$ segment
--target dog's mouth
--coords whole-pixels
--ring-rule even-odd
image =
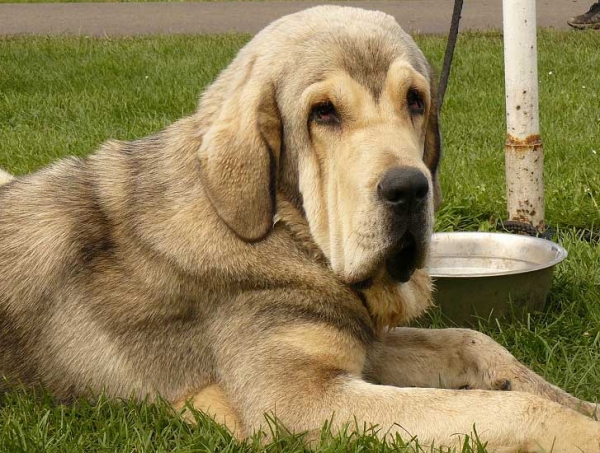
[[[399,243],[394,249],[391,255],[386,259],[385,264],[386,272],[396,281],[402,283],[409,281],[417,266],[417,260],[418,252],[416,243],[414,237],[411,233],[407,232],[402,238]]]
[[[393,248],[384,262],[386,272],[393,280],[400,283],[404,283],[408,282],[418,266],[419,256],[419,250],[414,235],[407,231]],[[372,285],[374,281],[374,277],[370,276],[351,285],[356,290],[361,291],[369,289]]]

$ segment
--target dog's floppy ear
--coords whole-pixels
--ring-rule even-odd
[[[434,209],[437,210],[442,202],[442,195],[438,173],[441,156],[441,136],[439,122],[439,108],[438,104],[436,83],[432,73],[430,79],[431,103],[427,120],[427,126],[425,139],[424,160],[431,173],[433,182]]]
[[[279,112],[277,108],[273,86],[263,82],[259,85],[250,75],[224,101],[222,108],[205,134],[199,151],[202,181],[211,202],[222,220],[242,239],[251,242],[261,240],[271,231],[275,207],[275,174],[280,154],[282,129]]]

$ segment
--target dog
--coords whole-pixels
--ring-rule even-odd
[[[491,450],[600,453],[600,423],[588,417],[595,409],[543,380],[488,337],[468,329],[429,330],[403,327],[431,305],[431,284],[426,268],[434,211],[442,199],[438,179],[440,140],[434,82],[430,66],[415,42],[385,13],[335,6],[319,6],[278,19],[255,36],[203,94],[196,112],[152,136],[131,142],[109,141],[86,158],[67,158],[32,174],[10,179],[0,189],[0,366],[4,392],[14,385],[44,385],[61,401],[104,393],[110,397],[162,397],[178,409],[190,406],[202,410],[243,438],[265,426],[265,414],[272,414],[292,432],[316,433],[328,419],[334,431],[356,421],[356,426],[378,425],[380,435],[417,436],[421,445],[456,446],[475,428]]]

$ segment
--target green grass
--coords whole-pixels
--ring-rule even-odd
[[[332,437],[325,425],[320,438],[324,441],[312,450],[308,448],[302,435],[292,435],[272,422],[268,433],[274,435],[275,440],[264,442],[264,433],[260,433],[243,443],[233,439],[228,431],[202,414],[195,412],[196,425],[192,426],[173,414],[167,403],[161,401],[152,404],[131,401],[112,402],[102,398],[94,404],[82,401],[68,406],[54,404],[49,396],[43,393],[35,396],[12,393],[1,399],[0,414],[0,451],[13,453],[28,452],[66,453],[71,452],[167,452],[190,453],[194,452],[243,453],[263,452],[274,453],[298,453],[312,451],[323,453],[375,452],[379,453],[429,451],[422,449],[416,439],[405,441],[399,438],[384,443],[375,438],[375,429],[368,429],[363,435],[357,435],[352,429]],[[465,439],[466,446],[464,451],[477,452],[478,439]]]
[[[64,155],[86,155],[107,138],[132,139],[157,131],[174,120],[193,111],[201,91],[249,37],[239,36],[183,36],[111,39],[58,37],[46,38],[0,38],[0,166],[17,173],[30,172]],[[549,300],[541,313],[532,313],[527,320],[482,321],[480,328],[509,348],[518,358],[551,381],[582,398],[598,401],[600,394],[600,245],[581,240],[577,228],[598,229],[600,217],[600,83],[596,68],[600,67],[599,34],[542,31],[539,36],[539,69],[542,136],[544,141],[547,221],[559,230],[557,238],[570,252],[569,258],[558,268]],[[441,176],[445,202],[437,220],[437,230],[492,230],[497,220],[505,218],[504,172],[504,90],[501,37],[497,34],[464,34],[460,37],[443,113],[444,153]],[[95,405],[82,401],[68,406],[53,404],[47,396],[13,393],[0,398],[0,451],[260,451],[257,443],[240,444],[212,422],[199,417],[199,426],[192,428],[173,416],[164,404],[101,401]],[[331,437],[318,450],[324,452],[393,451],[369,435]],[[438,68],[444,51],[444,38],[419,36],[418,42]],[[280,435],[266,450],[276,452],[303,452],[307,448],[298,437]],[[448,324],[434,315],[434,326],[442,327]],[[485,451],[477,446],[463,451]]]

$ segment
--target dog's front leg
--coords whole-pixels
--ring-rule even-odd
[[[183,416],[184,420],[192,424],[196,423],[193,413],[188,410],[188,406],[207,415],[218,423],[227,427],[232,434],[239,439],[243,439],[245,436],[243,428],[234,408],[221,386],[215,383],[179,400],[172,402],[172,407]]]
[[[548,382],[522,364],[503,347],[489,337],[476,331],[467,329],[432,329],[396,328],[383,335],[382,339],[370,352],[366,372],[366,377],[374,382],[402,387],[434,387],[454,389],[510,390],[527,392],[544,397],[593,417],[597,409],[596,405],[579,400]]]
[[[348,424],[360,430],[364,426],[378,425],[380,436],[399,434],[406,440],[416,435],[421,446],[460,447],[462,434],[472,434],[474,427],[483,442],[489,442],[489,451],[543,451],[600,453],[600,424],[566,407],[539,396],[521,392],[497,392],[482,390],[465,391],[423,388],[402,388],[368,383],[361,378],[367,346],[347,332],[326,324],[304,324],[265,328],[248,326],[243,335],[226,335],[228,350],[221,350],[219,373],[223,376],[224,387],[248,432],[265,427],[264,413],[273,413],[284,426],[295,432],[317,432],[326,420],[331,420],[334,431]]]

